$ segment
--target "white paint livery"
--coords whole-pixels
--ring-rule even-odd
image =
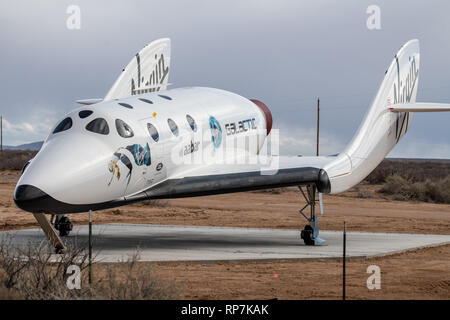
[[[418,85],[420,56],[418,40],[411,40],[401,48],[390,65],[368,112],[357,133],[346,149],[340,154],[336,160],[328,164],[324,168],[327,172],[331,182],[331,193],[337,193],[345,191],[363,180],[385,157],[407,131],[412,117],[408,112],[396,113],[391,112],[389,108],[392,104],[403,103],[415,103]]]
[[[222,150],[233,137],[226,135],[225,124],[236,123],[243,120],[253,119],[259,130],[249,131],[242,136],[258,135],[258,146],[253,150],[236,149],[238,157],[249,152],[256,153],[261,148],[265,138],[266,127],[264,116],[255,104],[249,100],[238,95],[218,89],[193,87],[168,90],[163,95],[159,93],[149,93],[117,100],[100,102],[89,108],[81,107],[64,116],[73,119],[73,125],[69,130],[49,134],[40,151],[26,169],[18,184],[35,186],[58,201],[74,205],[106,202],[116,200],[124,200],[124,197],[134,195],[169,178],[186,176],[194,171],[200,175],[205,167],[204,162],[198,163],[184,162],[177,158],[179,152],[184,152],[186,146],[200,142],[197,149],[203,151],[202,155],[212,155],[211,161],[218,166],[205,166],[212,172],[217,172],[223,157],[227,153]],[[120,179],[113,178],[112,183],[108,186],[112,174],[108,165],[116,151],[131,145],[147,146],[151,149],[151,166],[139,166],[133,161],[133,171],[129,182],[125,177],[128,172],[124,164],[119,163]],[[209,123],[211,116],[220,120],[223,137],[219,148],[215,147],[211,139],[211,131]],[[107,120],[110,133],[106,135],[91,132],[86,129],[87,124],[98,117]],[[133,137],[127,138],[120,137],[115,128],[115,119],[122,119],[133,131]],[[158,129],[159,137],[157,142],[152,139],[147,129],[148,122]],[[172,119],[178,125],[179,137],[174,136],[168,125],[168,119]],[[187,120],[187,114],[195,120],[197,128],[195,133],[191,128]],[[83,110],[92,110],[93,114],[81,120],[78,114]],[[125,150],[125,154],[131,161],[134,157],[133,151]],[[131,110],[118,104],[125,103],[134,107]],[[155,169],[159,163],[163,165],[162,170]],[[236,166],[223,164],[229,169]],[[144,99],[153,102],[149,105]]]
[[[286,186],[315,186],[321,193],[337,193],[345,191],[360,182],[378,165],[408,130],[412,112],[437,111],[448,111],[448,106],[440,104],[416,104],[420,57],[418,40],[411,40],[400,49],[388,69],[372,104],[358,131],[346,149],[337,156],[319,157],[288,157],[262,153],[262,148],[272,124],[272,117],[267,107],[259,101],[252,101],[239,95],[218,89],[195,87],[166,90],[170,63],[170,40],[162,39],[150,44],[134,57],[102,101],[96,99],[84,100],[84,106],[70,112],[48,137],[40,151],[24,170],[15,190],[15,201],[19,207],[30,212],[59,214],[80,212],[118,206],[134,201],[149,199],[194,196]],[[310,227],[319,230],[313,209]],[[315,230],[313,240],[320,241]],[[273,138],[273,131],[268,137]]]
[[[396,104],[389,106],[389,110],[393,112],[441,112],[450,111],[450,104],[434,103],[399,103],[401,104]]]
[[[119,99],[133,95],[150,92],[166,90],[168,84],[168,80],[170,64],[170,39],[164,38],[150,43],[141,50],[129,63],[123,70],[121,74],[104,98],[105,101],[115,99]]]

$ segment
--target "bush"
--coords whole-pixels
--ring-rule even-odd
[[[0,244],[0,299],[89,299],[171,299],[176,298],[177,289],[173,282],[164,282],[158,279],[153,272],[138,267],[138,255],[136,254],[126,261],[108,266],[106,279],[96,279],[95,274],[93,283],[88,285],[88,256],[86,250],[71,246],[62,254],[57,255],[52,254],[53,250],[49,245],[42,245],[29,244],[23,249],[12,246],[12,238],[7,239],[3,238]],[[66,272],[71,265],[77,265],[81,271],[81,289],[69,289],[66,284],[69,276]],[[93,270],[100,270],[105,267],[97,263],[92,263]]]
[[[384,159],[378,166],[365,180],[367,182],[371,184],[381,184],[386,182],[387,177],[394,175],[398,175],[412,182],[424,182],[427,180],[438,180],[450,176],[450,162],[446,161],[436,161],[425,160],[421,161],[409,160],[394,160]]]
[[[356,198],[361,198],[363,199],[372,198],[372,197],[371,193],[367,190],[358,186],[356,186],[355,189],[356,194]]]
[[[26,162],[33,158],[37,153],[37,151],[25,150],[4,150],[0,152],[0,170],[22,170]]]
[[[6,239],[3,238],[0,247],[0,268],[4,270],[4,274],[1,285],[5,288],[15,292],[19,292],[24,299],[80,299],[91,295],[91,288],[87,287],[81,290],[70,290],[66,285],[67,276],[66,271],[70,265],[78,265],[82,271],[87,267],[87,254],[85,254],[83,249],[78,249],[74,247],[70,247],[63,254],[56,256],[52,254],[52,248],[48,245],[41,244],[37,246],[32,244],[29,244],[23,248],[17,248],[13,246],[12,238]],[[55,257],[57,262],[51,261]]]
[[[145,268],[138,265],[139,256],[137,253],[126,261],[116,264],[111,264],[107,266],[107,278],[97,283],[97,290],[103,299],[119,300],[168,299],[172,299],[177,298],[177,289],[172,282],[167,283],[162,281],[155,276],[155,267]]]
[[[144,200],[137,203],[136,204],[136,205],[141,206],[161,207],[165,207],[169,206],[169,201],[166,199],[153,199],[151,200]]]
[[[281,187],[277,188],[262,189],[251,191],[249,192],[256,193],[262,193],[279,194],[290,191],[289,190],[289,188],[285,187]]]
[[[0,300],[12,300],[23,299],[23,298],[16,290],[7,288],[5,284],[7,281],[8,277],[5,271],[1,268],[0,269]]]
[[[450,204],[450,177],[448,177],[434,181],[427,180],[423,182],[413,182],[413,179],[407,179],[397,174],[387,177],[384,186],[379,191],[386,194],[393,195],[394,200],[411,200]]]

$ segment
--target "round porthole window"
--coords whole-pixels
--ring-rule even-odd
[[[175,122],[171,119],[169,117],[168,122],[168,124],[170,129],[175,136],[178,136],[179,132],[178,127]]]
[[[116,128],[119,135],[124,138],[129,138],[134,136],[133,130],[132,130],[130,126],[123,121],[119,119],[116,119],[115,122]]]
[[[108,135],[109,133],[109,128],[108,124],[106,120],[102,118],[97,118],[88,123],[86,127],[86,130],[96,133],[104,135]]]
[[[186,118],[189,125],[192,130],[192,131],[196,132],[197,130],[197,126],[195,121],[190,115],[186,115]]]
[[[147,123],[147,128],[150,135],[155,142],[157,142],[159,139],[159,134],[155,126],[150,123]]]

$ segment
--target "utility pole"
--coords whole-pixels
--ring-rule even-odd
[[[89,284],[92,284],[92,223],[91,210],[89,210],[89,240],[88,238],[89,245],[88,243],[89,248],[89,252],[88,271],[88,280]]]
[[[343,242],[343,284],[342,299],[345,300],[346,300],[346,223],[344,220]]]
[[[3,140],[2,125],[2,116],[0,116],[0,151],[3,151]]]
[[[317,126],[316,143],[316,156],[319,156],[319,134],[320,116],[320,100],[318,97],[317,102]]]

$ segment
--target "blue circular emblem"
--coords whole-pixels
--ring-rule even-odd
[[[220,124],[217,119],[214,118],[216,117],[210,116],[209,120],[209,124],[211,131],[211,137],[214,147],[214,148],[218,148],[221,144],[222,140],[222,130]]]

